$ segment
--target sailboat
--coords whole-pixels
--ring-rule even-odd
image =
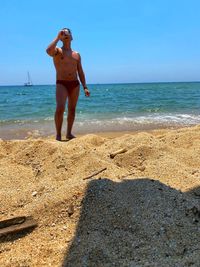
[[[27,74],[28,80],[25,84],[24,82],[24,86],[33,86],[33,85],[29,72]]]

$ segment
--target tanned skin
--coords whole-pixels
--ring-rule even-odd
[[[75,81],[79,79],[84,89],[85,94],[86,98],[90,96],[90,92],[86,85],[85,75],[83,70],[81,61],[81,57],[79,53],[72,50],[71,47],[72,35],[70,29],[65,28],[59,32],[57,36],[50,44],[47,48],[46,51],[49,56],[53,57],[53,60],[56,71],[56,80],[71,81]],[[66,138],[69,140],[75,137],[72,133],[72,129],[75,117],[76,107],[79,95],[80,85],[77,86],[71,90],[67,90],[65,86],[61,84],[56,84],[56,107],[55,116],[56,136],[56,140],[61,141],[61,132],[62,128],[64,111],[65,111],[66,101],[68,102],[67,130],[66,134]],[[61,48],[56,46],[59,41],[63,41],[63,45]]]

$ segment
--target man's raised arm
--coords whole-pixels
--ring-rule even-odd
[[[62,31],[60,31],[57,36],[50,44],[47,48],[46,51],[49,56],[54,56],[59,52],[57,47],[56,46],[59,40],[61,40],[62,36]]]

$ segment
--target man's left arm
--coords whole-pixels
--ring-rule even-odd
[[[86,96],[90,96],[90,92],[88,88],[87,88],[85,76],[82,66],[80,53],[79,55],[78,53],[79,56],[77,68],[79,77],[82,85],[84,89],[85,95]]]

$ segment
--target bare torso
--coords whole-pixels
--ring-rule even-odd
[[[78,53],[74,51],[70,50],[66,50],[62,48],[57,48],[58,50],[58,54],[53,58],[54,64],[56,71],[56,79],[59,80],[65,80],[70,81],[79,79],[77,77],[78,65],[80,57]]]

